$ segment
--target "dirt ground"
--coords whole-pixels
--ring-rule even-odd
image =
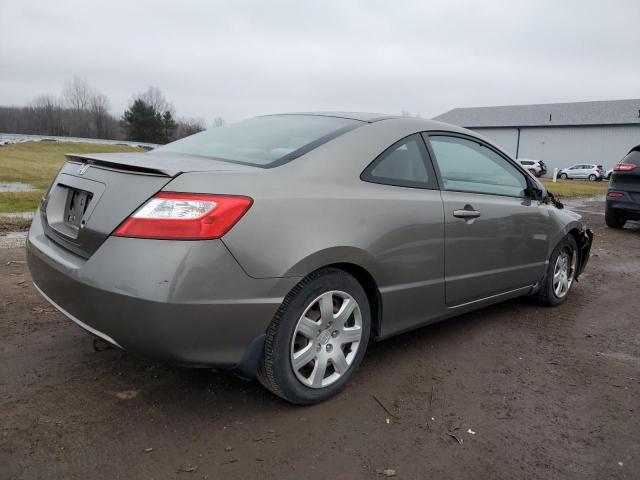
[[[518,299],[428,327],[371,346],[362,367],[344,393],[325,403],[310,407],[294,407],[269,394],[256,382],[247,383],[224,371],[192,370],[161,364],[116,350],[94,351],[91,337],[48,306],[32,288],[21,248],[0,248],[0,479],[79,478],[178,479],[369,479],[395,475],[398,479],[610,479],[640,479],[640,224],[630,225],[621,232],[605,228],[602,202],[580,207],[595,233],[592,260],[566,304],[554,309],[538,307],[526,299]]]

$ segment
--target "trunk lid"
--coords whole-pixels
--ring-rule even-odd
[[[228,171],[255,170],[255,168],[202,157],[155,153],[123,154],[67,154],[67,160],[41,201],[40,211],[47,236],[63,247],[85,258],[89,258],[123,221],[174,178],[184,172],[203,171]]]

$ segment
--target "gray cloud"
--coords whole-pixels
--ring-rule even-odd
[[[403,1],[218,1],[68,1],[0,0],[0,104],[22,105],[42,93],[59,93],[66,79],[79,74],[109,97],[115,114],[122,112],[133,94],[153,85],[160,87],[181,116],[200,116],[210,121],[217,115],[232,120],[263,113],[311,110],[358,110],[396,113],[405,110],[432,117],[453,107],[627,98],[639,97],[640,62],[636,59],[640,46],[637,28],[640,18],[640,5],[636,0],[586,1]]]

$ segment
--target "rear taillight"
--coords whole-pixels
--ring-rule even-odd
[[[623,193],[615,192],[608,192],[607,196],[610,197],[623,197],[624,195]]]
[[[627,172],[632,171],[637,167],[635,164],[629,163],[619,163],[614,166],[613,170],[617,172]]]
[[[114,236],[156,239],[189,240],[215,239],[224,236],[246,212],[252,204],[253,200],[248,197],[241,196],[162,192],[155,195],[119,226],[114,233]]]

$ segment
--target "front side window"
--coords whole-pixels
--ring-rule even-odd
[[[386,150],[370,164],[360,177],[364,180],[374,183],[408,187],[437,189],[437,185],[434,174],[428,159],[428,153],[422,137],[418,134],[414,134],[397,142]]]
[[[440,136],[428,136],[435,155],[435,159],[440,170],[444,189],[447,190],[518,197],[524,197],[527,187],[527,183],[523,174],[503,157],[487,147],[474,141],[458,137]]]
[[[254,118],[207,130],[157,148],[153,152],[169,152],[210,157],[215,159],[258,166],[274,166],[297,157],[349,130],[365,124],[365,122],[349,119],[316,115],[273,115]]]

